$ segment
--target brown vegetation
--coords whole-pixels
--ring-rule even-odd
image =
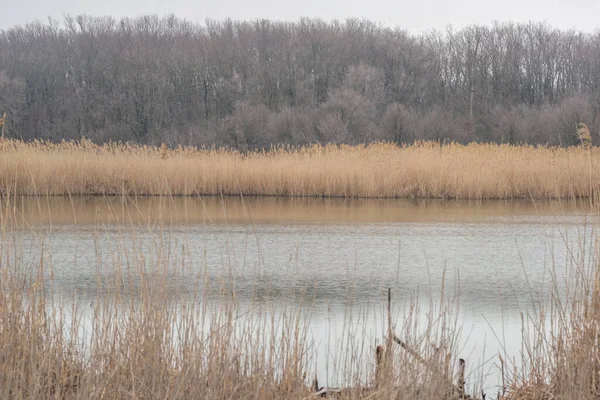
[[[457,359],[460,328],[455,325],[456,298],[432,307],[423,319],[414,302],[400,319],[389,317],[388,336],[398,345],[372,346],[347,330],[347,335],[333,351],[339,355],[340,388],[323,388],[313,379],[314,349],[306,334],[310,323],[309,315],[302,308],[258,306],[246,311],[235,300],[235,293],[227,281],[220,284],[218,302],[211,301],[209,287],[201,277],[195,282],[196,292],[172,302],[173,290],[167,284],[183,266],[170,261],[159,247],[148,253],[128,252],[122,242],[111,256],[116,272],[108,278],[98,275],[98,292],[88,310],[80,297],[56,291],[52,277],[41,259],[38,265],[26,265],[21,255],[24,250],[10,201],[4,201],[0,220],[2,224],[0,286],[0,397],[25,399],[228,398],[280,399],[285,398],[316,398],[321,395],[344,399],[391,399],[434,398],[443,400],[481,398],[474,376],[465,373],[463,360]],[[503,378],[498,397],[505,400],[598,399],[600,360],[598,341],[600,298],[597,252],[593,247],[583,246],[568,263],[565,282],[554,276],[549,302],[523,317],[523,350],[520,363],[515,362],[516,354],[500,353],[498,367]],[[126,268],[134,268],[135,280],[125,277]],[[561,295],[560,285],[569,285],[568,295]],[[496,393],[488,393],[486,398],[496,398]],[[43,248],[44,239],[42,234],[38,239]]]
[[[457,351],[452,314],[456,303],[435,306],[427,317],[419,320],[416,303],[395,330],[403,345],[421,351],[417,358],[399,348],[387,352],[384,377],[375,384],[375,349],[359,335],[345,338],[325,351],[336,353],[340,388],[323,388],[316,382],[312,385],[315,363],[315,344],[308,340],[307,333],[310,320],[310,294],[299,302],[302,307],[271,305],[259,302],[249,310],[238,303],[230,281],[221,282],[218,287],[210,287],[201,275],[193,282],[185,282],[195,290],[184,296],[169,284],[190,260],[173,261],[168,250],[158,246],[147,252],[129,251],[124,239],[118,239],[108,262],[115,272],[108,277],[98,273],[96,287],[88,287],[89,294],[60,291],[42,257],[38,265],[29,265],[20,255],[24,250],[19,223],[13,218],[11,200],[2,201],[0,253],[3,259],[0,274],[0,396],[4,399],[159,399],[220,398],[243,399],[318,398],[317,392],[339,398],[425,398],[457,399],[456,387],[451,382],[457,360],[448,358]],[[108,268],[99,258],[98,271]],[[38,244],[44,249],[44,239],[41,233]],[[86,298],[92,296],[93,301],[88,308]],[[349,336],[354,328],[344,327]]]
[[[596,148],[589,150],[580,147],[562,148],[481,144],[458,145],[454,144],[443,145],[433,142],[420,142],[408,147],[382,143],[366,146],[313,146],[298,148],[275,148],[271,150],[245,153],[221,149],[175,148],[115,144],[95,145],[88,141],[59,143],[5,141],[0,146],[0,186],[4,194],[31,195],[237,195],[352,197],[494,199],[534,198],[539,199],[562,198],[588,198],[600,187],[600,158]]]
[[[591,148],[592,144],[592,137],[591,137],[589,129],[585,123],[579,123],[577,126],[577,132],[578,138],[583,146],[586,148]]]
[[[586,250],[580,249],[573,254],[575,258],[568,263],[565,280],[553,279],[553,290],[548,304],[541,304],[537,312],[523,319],[523,350],[519,357],[521,366],[515,367],[514,360],[506,362],[501,356],[499,365],[506,379],[502,392],[502,399],[522,400],[573,399],[597,399],[600,394],[600,271],[598,265],[597,247],[591,246]],[[558,295],[558,290],[561,287],[569,287],[568,297]],[[592,254],[586,254],[590,250]]]

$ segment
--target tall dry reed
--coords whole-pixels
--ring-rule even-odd
[[[552,270],[552,287],[548,302],[539,304],[533,312],[522,314],[522,352],[518,354],[500,356],[498,364],[502,370],[505,378],[501,393],[503,399],[520,400],[573,399],[598,399],[600,395],[600,257],[600,251],[598,239],[596,234],[591,241],[581,240],[576,249],[570,249],[565,271]]]
[[[240,305],[231,282],[223,281],[212,287],[199,269],[197,281],[186,280],[185,285],[196,289],[183,294],[173,283],[178,281],[177,272],[183,269],[183,260],[175,261],[158,230],[156,245],[150,252],[143,250],[134,234],[125,240],[117,237],[111,254],[97,254],[95,285],[88,285],[83,293],[71,293],[56,283],[57,275],[45,257],[47,232],[36,230],[33,241],[40,254],[39,261],[31,263],[26,255],[31,248],[22,235],[30,228],[15,217],[10,199],[5,199],[0,217],[0,398],[7,399],[217,399],[315,399],[324,382],[313,384],[316,345],[307,336],[311,315],[298,307],[258,305],[249,309]],[[394,333],[420,354],[422,361],[396,347],[381,371],[376,368],[374,343],[365,343],[360,329],[349,322],[340,338],[324,351],[335,355],[335,366],[341,389],[334,391],[335,398],[426,398],[455,399],[457,331],[454,322],[455,302],[439,303],[423,316],[415,300],[403,317],[394,319]],[[193,260],[185,260],[188,269]],[[469,389],[474,385],[469,376]]]
[[[4,194],[34,195],[241,195],[354,197],[492,199],[535,198],[539,199],[588,197],[600,187],[600,154],[596,148],[589,150],[581,147],[561,148],[498,145],[494,144],[443,145],[427,142],[401,147],[390,144],[375,144],[367,146],[313,146],[302,148],[276,148],[269,151],[242,153],[230,150],[181,148],[168,150],[163,146],[157,147],[117,144],[95,145],[88,141],[57,143],[6,141],[0,147],[0,186]]]
[[[13,212],[12,199],[3,199],[0,217],[0,398],[12,399],[241,398],[271,399],[288,398],[316,398],[316,389],[313,385],[314,344],[308,338],[310,315],[295,307],[257,307],[245,310],[236,299],[235,289],[227,280],[212,288],[200,272],[197,282],[186,282],[199,291],[183,294],[172,288],[183,262],[169,257],[172,249],[158,241],[152,252],[144,251],[132,234],[131,242],[116,243],[111,254],[98,254],[97,287],[89,286],[88,291],[98,290],[91,305],[84,297],[64,295],[55,284],[54,272],[44,257],[31,264],[25,254],[31,249],[20,236],[26,227]],[[535,304],[534,312],[523,313],[522,350],[520,354],[502,353],[497,362],[504,378],[499,397],[506,399],[597,399],[600,392],[600,292],[599,249],[595,240],[584,239],[568,254],[564,271],[555,271],[548,303]],[[418,356],[396,347],[382,372],[374,365],[374,344],[364,343],[359,330],[349,325],[339,343],[326,350],[339,354],[336,366],[340,371],[342,389],[337,398],[406,399],[419,398],[458,399],[455,388],[460,330],[456,325],[455,302],[446,302],[444,295],[423,317],[418,302],[412,303],[405,315],[393,320],[394,331]],[[43,256],[45,246],[44,231],[38,231],[35,240]],[[479,394],[473,376],[466,376],[469,393]],[[101,272],[114,271],[108,277]]]

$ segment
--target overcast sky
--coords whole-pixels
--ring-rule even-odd
[[[493,1],[479,0],[317,0],[210,0],[17,0],[0,8],[0,29],[38,19],[46,22],[49,16],[60,20],[67,14],[111,15],[117,17],[151,14],[173,14],[191,21],[203,22],[206,18],[221,19],[229,17],[233,19],[247,19],[266,18],[278,20],[294,21],[303,16],[318,17],[327,20],[337,19],[342,20],[348,17],[364,17],[392,27],[400,27],[416,34],[433,28],[442,29],[449,24],[457,28],[472,24],[491,24],[494,20],[519,22],[544,21],[555,27],[566,29],[572,28],[587,32],[594,32],[600,28],[600,0],[497,0]]]

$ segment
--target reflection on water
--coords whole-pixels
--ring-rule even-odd
[[[539,220],[537,216],[555,216],[580,215],[590,209],[588,201],[473,201],[358,199],[283,198],[275,197],[155,197],[132,198],[110,197],[56,197],[34,198],[22,197],[11,201],[14,213],[14,219],[32,224],[123,224],[179,224],[234,223],[317,223],[321,224],[342,223],[375,223],[480,222],[487,223],[508,218],[532,218],[534,223],[553,223],[553,219]]]
[[[250,198],[150,198],[130,199],[99,198],[70,198],[17,199],[3,224],[15,224],[25,246],[23,258],[25,265],[36,265],[41,253],[40,238],[44,238],[45,258],[58,293],[92,301],[103,292],[103,282],[114,282],[116,275],[121,286],[132,289],[141,284],[139,276],[140,267],[149,272],[170,269],[165,285],[174,298],[191,296],[207,287],[218,288],[223,282],[234,283],[237,301],[249,307],[255,303],[297,304],[299,297],[311,304],[311,333],[318,344],[340,331],[350,304],[370,316],[363,323],[377,325],[386,288],[393,288],[395,311],[399,316],[414,295],[438,300],[444,286],[447,293],[457,293],[460,300],[460,323],[469,336],[464,351],[471,357],[478,357],[485,350],[491,356],[501,347],[518,355],[521,343],[521,312],[547,300],[552,271],[559,279],[591,244],[593,218],[586,204],[551,202],[472,202]]]

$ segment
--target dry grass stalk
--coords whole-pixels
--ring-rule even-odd
[[[577,134],[579,141],[580,139],[581,144],[584,148],[589,149],[592,147],[592,137],[591,137],[589,129],[585,123],[579,123],[577,126]]]
[[[417,395],[455,400],[456,396],[436,374],[424,374],[422,368],[409,360],[404,360],[398,371],[404,378],[393,377],[377,386],[354,385],[352,376],[343,389],[324,389],[307,382],[308,371],[312,358],[303,318],[289,310],[283,315],[277,316],[259,311],[242,322],[240,309],[234,303],[211,309],[202,304],[184,303],[183,307],[173,308],[160,293],[163,282],[148,283],[139,291],[139,301],[127,303],[116,288],[111,289],[112,294],[97,303],[91,316],[91,342],[83,348],[79,340],[81,325],[76,316],[68,317],[78,306],[69,311],[62,304],[45,304],[43,286],[49,284],[5,275],[2,281],[2,296],[0,304],[0,394],[2,398],[42,399],[111,398],[143,398],[152,399],[175,398],[243,398],[270,399],[315,397],[315,390],[344,399],[360,398],[385,399],[392,397],[411,398]],[[343,367],[355,374],[362,374],[371,366],[354,353],[359,347],[349,341],[348,348],[335,350],[349,353]],[[413,336],[410,341],[427,343],[433,338]]]
[[[216,149],[175,148],[165,152],[164,148],[113,143],[100,146],[83,141],[59,143],[6,141],[0,146],[0,186],[5,193],[28,195],[238,195],[406,198],[506,199],[521,198],[562,198],[587,197],[600,186],[600,174],[595,173],[593,166],[599,163],[599,153],[587,151],[583,147],[560,148],[487,144],[449,145],[426,142],[404,147],[383,143],[366,146],[313,146],[301,148],[278,147],[268,151],[243,154],[232,150]]]
[[[23,242],[19,239],[20,231],[13,230],[12,206],[8,198],[0,215],[0,257],[2,264],[0,271],[0,398],[39,399],[165,399],[211,398],[295,399],[314,398],[318,383],[309,383],[314,362],[313,345],[307,338],[308,320],[298,309],[259,307],[247,313],[234,301],[229,283],[222,282],[222,301],[215,303],[208,299],[209,288],[201,281],[193,285],[204,289],[186,299],[170,302],[168,282],[176,280],[175,271],[181,271],[182,265],[170,263],[160,247],[148,252],[126,250],[126,239],[116,239],[114,254],[110,254],[116,274],[109,278],[97,277],[104,294],[95,298],[92,310],[83,317],[80,307],[86,306],[68,295],[65,301],[54,290],[52,275],[45,271],[42,256],[35,272],[23,264]],[[344,328],[349,333],[337,347],[325,350],[338,354],[342,390],[321,390],[342,399],[434,398],[451,400],[457,397],[438,373],[432,373],[437,359],[427,349],[449,345],[455,332],[445,323],[454,319],[447,309],[432,308],[432,314],[424,321],[417,318],[416,305],[405,318],[399,335],[414,348],[420,349],[432,367],[430,371],[405,352],[395,351],[393,377],[383,371],[386,380],[376,387],[372,384],[376,369],[371,350],[366,360],[361,349],[371,347],[352,334],[353,327]],[[135,274],[135,282],[130,280],[129,273]],[[83,327],[90,333],[82,335]],[[440,358],[439,370],[444,368]]]
[[[0,398],[47,399],[104,398],[309,398],[315,395],[315,388],[307,381],[313,357],[306,333],[308,322],[295,310],[283,308],[279,314],[257,309],[246,318],[236,302],[223,302],[210,308],[208,298],[196,295],[197,301],[170,304],[167,283],[182,266],[169,264],[161,251],[139,254],[125,250],[126,245],[119,243],[110,258],[124,264],[110,280],[97,279],[107,293],[95,302],[90,316],[91,338],[84,346],[79,339],[82,327],[78,303],[68,307],[52,295],[52,276],[44,270],[43,257],[33,274],[23,263],[23,246],[18,230],[11,230],[16,220],[10,198],[4,201],[0,216],[0,361]],[[511,357],[500,358],[502,373],[502,398],[518,400],[541,399],[597,399],[600,389],[600,262],[598,249],[584,250],[579,254],[573,251],[564,281],[555,276],[549,305],[524,320],[522,366],[509,365]],[[448,371],[448,354],[457,355],[459,331],[452,324],[456,319],[450,306],[441,295],[440,305],[430,307],[425,320],[416,316],[417,305],[411,306],[403,321],[396,325],[398,335],[390,369],[382,372],[387,356],[377,349],[377,358],[368,364],[360,355],[361,346],[348,338],[337,351],[345,355],[340,365],[349,371],[346,377],[347,389],[330,391],[340,398],[404,399],[417,398],[456,399],[464,396],[447,378],[457,375],[459,389],[469,378],[460,371]],[[140,284],[125,288],[121,272],[125,265],[135,265]],[[357,377],[366,375],[377,380],[378,386],[359,386]],[[562,281],[573,283],[567,299],[560,295],[558,288]],[[226,281],[222,290],[232,296]],[[129,300],[124,290],[135,293]]]
[[[595,247],[591,244],[590,249],[573,251],[573,259],[566,268],[566,276],[559,277],[554,274],[550,302],[539,309],[537,315],[529,315],[523,319],[523,352],[519,368],[501,358],[502,376],[506,381],[506,387],[502,387],[501,400],[530,400],[569,399],[596,400],[600,395],[600,291],[599,286],[600,262],[597,238]],[[558,288],[562,285],[570,285],[566,295],[559,295]]]

